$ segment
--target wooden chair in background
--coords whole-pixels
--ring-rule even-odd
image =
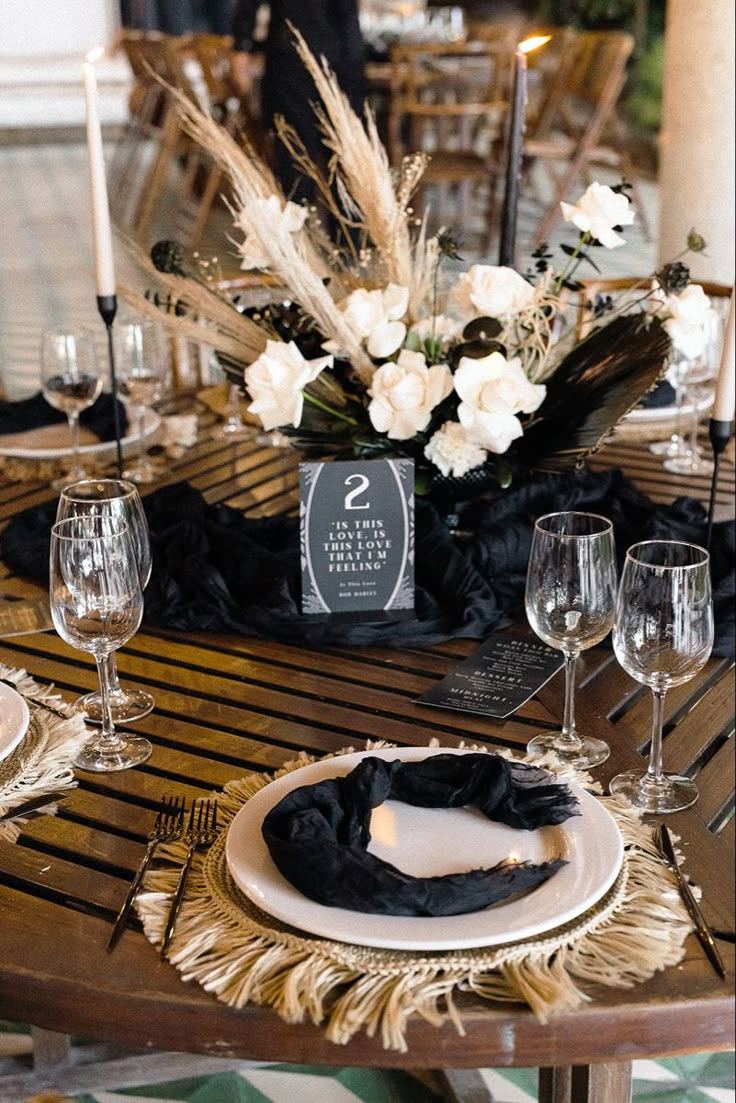
[[[648,236],[648,224],[636,183],[635,172],[616,107],[626,79],[626,66],[634,46],[633,36],[620,32],[591,32],[574,33],[566,38],[557,76],[525,141],[525,178],[527,186],[531,186],[532,168],[543,162],[552,179],[553,193],[536,230],[533,246],[547,240],[559,215],[559,202],[569,199],[572,187],[582,178],[587,181],[587,171],[593,164],[603,164],[620,170],[634,186],[632,198],[645,234]],[[563,165],[561,173],[554,172],[552,165]]]
[[[501,166],[512,54],[494,42],[470,41],[455,44],[417,44],[396,46],[392,52],[392,81],[388,121],[388,148],[391,164],[398,165],[404,155],[421,149],[432,157],[421,184],[418,205],[424,203],[431,191],[432,227],[446,226],[463,236],[478,236],[482,252],[489,249],[498,176]]]

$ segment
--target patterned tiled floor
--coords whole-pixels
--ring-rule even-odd
[[[21,397],[36,390],[38,341],[42,328],[59,323],[79,323],[102,329],[96,312],[85,147],[77,143],[0,147],[0,375],[10,397]],[[188,1080],[77,1096],[79,1103],[122,1103],[126,1100],[191,1103],[435,1103],[436,1097],[423,1083],[403,1073],[342,1069],[297,1068],[280,1065],[244,1065],[242,1070]],[[735,1103],[733,1055],[728,1053],[636,1063],[634,1099],[639,1103]],[[485,1071],[483,1075],[496,1103],[530,1103],[536,1099],[536,1075],[533,1070]],[[649,272],[654,264],[654,247],[637,230],[627,233],[631,246],[607,256],[607,276]],[[0,1023],[0,1075],[7,1070],[12,1054],[27,1051],[28,1036]],[[533,228],[538,209],[527,200],[520,209],[521,254]],[[643,189],[652,225],[656,225],[656,188],[649,184]]]

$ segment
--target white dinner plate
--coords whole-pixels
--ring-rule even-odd
[[[0,456],[19,459],[51,461],[70,457],[71,451],[70,446],[45,447],[41,446],[25,447],[6,445],[0,447]],[[113,440],[80,445],[79,455],[97,459],[103,462],[108,459],[114,459],[117,443]],[[121,439],[121,446],[125,456],[135,454],[141,442],[137,430],[130,426],[127,435]],[[144,430],[143,439],[150,443],[150,439],[159,428],[161,419],[158,414],[151,410],[146,410],[144,421]],[[67,427],[61,424],[53,426],[68,433]]]
[[[320,905],[306,897],[282,877],[273,863],[260,831],[265,815],[292,789],[349,773],[363,758],[372,755],[388,760],[417,761],[434,754],[471,752],[438,748],[412,747],[356,753],[320,761],[278,778],[248,800],[235,817],[226,836],[226,862],[240,890],[263,911],[299,929],[332,939],[362,945],[407,950],[444,950],[489,946],[534,936],[566,922],[583,913],[605,894],[617,877],[623,858],[623,842],[616,822],[599,801],[578,786],[570,785],[579,801],[581,814],[560,825],[525,831],[492,822],[476,809],[424,809],[389,800],[372,814],[370,852],[414,876],[432,876],[491,866],[508,856],[537,863],[560,856],[568,863],[533,892],[476,912],[446,917],[412,917],[371,914]]]
[[[672,420],[678,416],[677,406],[672,405],[658,407],[636,407],[627,414],[623,420],[629,422],[654,422]],[[694,412],[703,413],[712,405],[713,400],[712,396],[706,396],[694,404],[690,403],[683,404],[680,415],[686,418]]]
[[[29,722],[29,711],[26,701],[18,692],[0,681],[0,761],[4,760],[18,745],[26,733]]]

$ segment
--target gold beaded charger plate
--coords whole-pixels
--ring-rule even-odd
[[[29,709],[23,697],[15,690],[0,681],[0,762],[7,758],[14,750],[25,736],[29,723]]]
[[[615,819],[598,800],[578,785],[569,783],[579,803],[579,814],[560,825],[525,831],[489,820],[475,808],[440,809],[422,808],[390,800],[372,811],[370,852],[415,877],[432,877],[492,866],[503,860],[541,863],[560,856],[567,864],[535,890],[491,907],[458,915],[430,917],[384,915],[325,906],[304,896],[279,873],[271,858],[261,832],[264,816],[291,790],[349,773],[364,757],[373,756],[387,760],[420,761],[439,753],[468,754],[468,750],[419,747],[406,747],[354,753],[312,763],[275,780],[251,798],[235,816],[227,835],[226,858],[229,873],[242,893],[267,914],[307,932],[354,945],[403,950],[441,951],[498,945],[513,939],[528,939],[569,922],[584,913],[606,894],[620,873],[623,857],[623,840]]]

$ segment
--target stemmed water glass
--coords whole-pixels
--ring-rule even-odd
[[[681,810],[693,804],[699,795],[695,783],[688,777],[664,774],[662,758],[662,731],[665,695],[668,689],[690,680],[708,660],[713,644],[713,615],[708,552],[699,546],[675,541],[658,540],[635,544],[627,552],[617,601],[613,637],[614,651],[624,670],[635,679],[651,688],[653,697],[653,718],[649,764],[646,771],[632,771],[615,776],[610,784],[610,791],[624,796],[644,812],[662,814]]]
[[[578,768],[588,768],[604,762],[610,753],[605,741],[577,732],[574,712],[575,670],[579,653],[600,643],[612,629],[616,592],[616,564],[613,526],[607,518],[595,514],[576,512],[559,512],[540,517],[535,524],[527,576],[525,603],[529,623],[537,635],[550,646],[563,652],[565,663],[565,699],[563,724],[560,732],[538,735],[528,743],[528,752],[539,755],[552,751],[565,762]]]
[[[96,516],[69,517],[55,523],[51,533],[50,560],[50,608],[56,632],[70,645],[95,656],[103,707],[101,734],[85,743],[74,759],[74,765],[81,769],[100,772],[121,770],[141,763],[149,757],[152,747],[146,738],[116,732],[110,709],[110,690],[106,657],[125,643],[137,632],[142,617],[143,599],[133,543],[129,529],[118,519]]]
[[[103,379],[96,362],[94,340],[91,332],[84,329],[57,329],[47,331],[43,334],[41,352],[41,383],[43,396],[50,405],[66,414],[68,422],[71,447],[71,468],[67,475],[52,485],[58,486],[70,480],[82,478],[86,473],[79,457],[79,415],[96,401],[102,391]]]
[[[106,517],[122,521],[128,528],[133,545],[142,591],[150,579],[152,562],[148,527],[141,499],[136,486],[130,481],[113,478],[82,480],[62,488],[56,515],[57,520],[75,516]],[[148,714],[154,707],[154,699],[148,691],[120,685],[114,651],[110,653],[106,658],[110,691],[110,709],[115,723],[131,722]],[[101,722],[104,717],[100,692],[92,692],[80,698],[76,703],[77,708],[84,712],[89,721]]]
[[[155,322],[147,320],[123,322],[116,327],[117,347],[117,371],[121,393],[127,400],[135,415],[140,446],[137,461],[123,473],[126,478],[137,483],[146,483],[154,481],[155,473],[145,448],[146,411],[162,397],[166,379],[166,370],[161,329]]]

